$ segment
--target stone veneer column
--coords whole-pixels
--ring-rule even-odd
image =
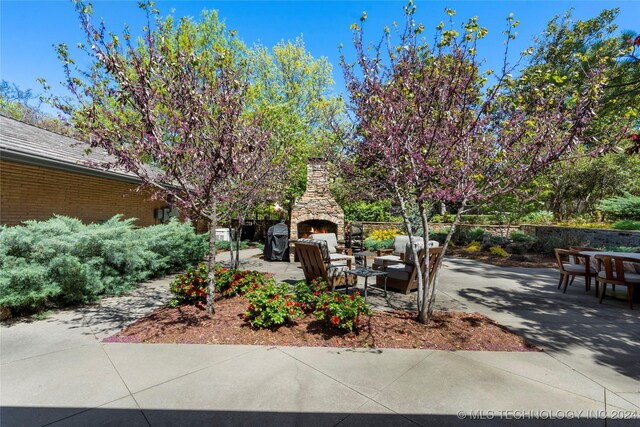
[[[290,233],[291,239],[298,239],[298,234],[297,227],[299,223],[311,220],[320,220],[329,221],[337,225],[337,238],[339,242],[344,242],[344,231],[345,225],[344,216],[344,212],[331,195],[329,189],[329,171],[327,162],[318,159],[310,159],[307,169],[307,185],[305,193],[296,201],[292,210],[290,224]]]

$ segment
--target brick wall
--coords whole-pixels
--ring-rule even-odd
[[[134,192],[136,184],[60,170],[0,160],[0,223],[8,225],[16,225],[28,219],[45,220],[56,214],[78,218],[84,222],[95,222],[107,219],[116,214],[123,214],[125,218],[138,217],[137,225],[144,226],[156,224],[153,215],[154,208],[165,206],[163,201],[149,201],[147,195]]]

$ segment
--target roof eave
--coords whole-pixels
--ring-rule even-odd
[[[138,184],[142,184],[142,180],[136,177],[117,172],[98,169],[83,165],[70,163],[34,155],[27,153],[11,150],[4,147],[0,147],[0,159],[32,165],[45,167],[92,176]]]

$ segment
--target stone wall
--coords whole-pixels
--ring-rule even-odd
[[[617,246],[640,247],[640,231],[629,231],[606,229],[597,229],[539,225],[519,225],[510,227],[508,235],[516,229],[535,237],[539,240],[560,247],[578,246],[611,247]],[[459,224],[458,229],[466,232],[473,228],[480,227],[490,234],[497,237],[503,237],[507,231],[505,227],[494,225]],[[402,229],[402,223],[388,222],[362,222],[366,237],[374,230],[395,228]],[[437,223],[431,223],[430,230],[436,232],[448,228],[451,224]]]
[[[609,246],[617,246],[640,247],[640,231],[629,231],[606,229],[595,229],[553,226],[521,225],[519,228],[524,232],[542,241],[553,243],[555,247],[584,246],[600,247]]]

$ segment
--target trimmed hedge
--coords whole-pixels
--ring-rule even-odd
[[[89,302],[96,299],[100,294],[118,294],[128,291],[136,284],[146,279],[182,269],[202,259],[207,251],[208,240],[207,235],[197,235],[189,222],[181,223],[174,219],[170,223],[137,229],[133,224],[133,219],[122,220],[121,216],[117,215],[103,223],[86,225],[76,219],[58,215],[46,221],[26,221],[24,225],[12,227],[0,226],[0,305],[15,312],[39,311],[47,307]]]
[[[635,230],[640,231],[640,221],[630,220],[621,220],[614,223],[610,226],[614,229],[621,230]]]

